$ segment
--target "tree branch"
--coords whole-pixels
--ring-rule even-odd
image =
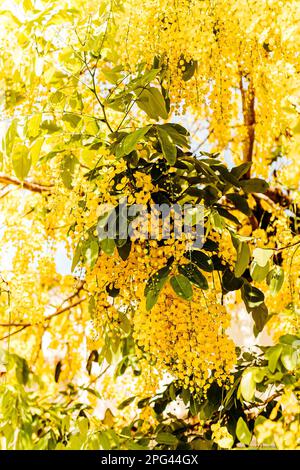
[[[24,181],[20,181],[20,180],[12,176],[9,176],[2,173],[0,173],[0,183],[6,184],[7,185],[11,184],[12,185],[18,186],[31,191],[34,192],[40,193],[45,192],[50,192],[51,190],[51,186],[48,186],[33,182]]]
[[[264,194],[260,195],[260,198],[265,198],[270,200],[272,204],[277,204],[281,207],[285,209],[286,208],[292,209],[297,219],[299,219],[300,217],[300,207],[298,203],[294,202],[289,193],[288,191],[286,195],[279,187],[274,187],[276,188],[269,188]]]
[[[67,306],[62,308],[58,308],[55,312],[49,315],[44,318],[44,323],[46,324],[50,321],[55,317],[62,314],[67,311],[79,305],[85,300],[86,300],[86,297],[82,297],[73,303]],[[35,324],[31,323],[0,323],[0,327],[21,327],[21,328],[4,336],[0,338],[0,341],[8,338],[13,335],[18,333],[31,326],[36,326]],[[72,299],[76,296],[77,296],[79,292],[82,288],[82,284],[74,294],[73,294],[67,299],[62,303],[64,303],[71,300]]]
[[[288,194],[284,194],[280,188],[269,188],[264,194],[272,201],[277,204],[278,204],[282,207],[289,207],[293,202]]]
[[[26,325],[24,326],[19,329],[14,331],[7,334],[1,338],[0,337],[0,341],[7,339],[16,334],[20,332],[29,326],[31,325]],[[10,326],[9,324],[5,326]]]
[[[72,304],[61,309],[59,309],[55,312],[52,314],[45,317],[45,321],[49,321],[53,318],[75,307],[82,303],[85,299],[86,301],[86,297],[82,297]]]

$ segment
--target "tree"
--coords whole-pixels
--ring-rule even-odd
[[[143,449],[207,449],[257,445],[299,449],[299,208],[299,166],[297,159],[299,139],[299,34],[297,30],[299,2],[222,1],[150,1],[145,4],[135,0],[92,2],[53,2],[24,0],[2,8],[1,59],[2,162],[1,175],[1,332],[4,385],[1,403],[1,434],[4,448],[45,449]],[[228,330],[234,317],[249,314],[258,346],[249,351],[236,346]],[[175,236],[182,225],[175,214],[185,209],[194,233],[200,219],[202,226],[201,244],[192,244],[190,235]],[[152,205],[165,206],[165,217],[156,217],[158,236],[148,238]],[[260,343],[260,333],[267,329],[274,342],[266,347]],[[103,417],[96,406],[105,398],[111,401]],[[184,416],[169,411],[171,404],[180,401]],[[169,219],[170,236],[165,239],[160,231]],[[118,227],[113,236],[104,236],[111,224]],[[121,219],[132,231],[121,234]],[[146,216],[135,210],[137,205],[146,209]]]

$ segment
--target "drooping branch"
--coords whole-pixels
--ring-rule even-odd
[[[240,81],[239,86],[241,95],[243,118],[243,124],[246,129],[247,135],[243,143],[243,162],[252,162],[255,140],[255,126],[256,122],[255,109],[255,92],[252,78],[240,71]],[[274,187],[267,190],[263,197],[267,197],[269,200],[283,208],[289,208],[293,203],[292,199],[289,194],[285,194],[280,188]],[[251,216],[250,221],[254,229],[257,228],[257,222],[253,216]],[[251,170],[250,168],[244,176],[245,179],[249,179],[251,174]],[[298,205],[295,212],[296,216],[300,217],[300,209]]]
[[[293,202],[289,194],[284,194],[282,190],[279,188],[270,188],[266,191],[265,196],[266,196],[272,201],[276,204],[279,204],[281,207],[286,208],[290,207],[293,203]]]
[[[49,186],[41,184],[35,182],[21,181],[15,177],[6,175],[7,174],[0,173],[0,183],[7,185],[13,185],[21,187],[30,191],[39,193],[46,192],[51,192],[51,186]]]
[[[17,334],[25,329],[29,326],[32,326],[28,324],[26,324],[17,330],[15,330],[12,332],[7,333],[7,334],[0,338],[0,341],[7,339],[16,334]],[[6,326],[10,326],[8,325],[6,324]]]
[[[51,320],[53,318],[77,306],[87,299],[85,298],[87,297],[82,297],[72,304],[69,305],[63,308],[57,310],[57,311],[50,315],[46,317],[45,318],[45,322],[47,322]]]
[[[54,317],[59,315],[73,308],[82,303],[85,299],[84,297],[80,299],[79,299],[75,302],[63,308],[57,309],[53,314],[49,315],[44,318],[45,324],[49,321]],[[31,323],[25,323],[17,322],[19,323],[14,322],[12,323],[0,323],[0,327],[24,327],[35,326],[35,324]]]
[[[54,313],[50,314],[44,318],[44,325],[47,326],[49,321],[53,318],[66,312],[79,305],[87,299],[84,297],[78,299],[74,302],[64,307],[58,307]],[[4,336],[0,338],[0,341],[7,339],[11,336],[20,332],[27,328],[33,326],[37,326],[33,323],[28,323],[13,322],[9,323],[0,323],[0,327],[5,327],[9,328],[14,327],[20,327],[19,329],[8,333]],[[78,289],[62,303],[68,302],[78,295],[81,290],[82,290],[83,284],[81,283]]]
[[[267,189],[267,191],[263,194],[257,194],[253,195],[256,202],[256,210],[254,211],[256,216],[260,220],[264,213],[264,209],[262,208],[261,201],[266,201],[275,211],[279,209],[284,210],[289,209],[289,212],[286,212],[289,222],[288,221],[289,226],[294,234],[296,235],[300,234],[298,225],[297,227],[297,222],[300,218],[300,206],[293,198],[289,191],[284,191],[279,187],[274,186]],[[264,223],[266,223],[270,218],[264,216]]]
[[[259,199],[265,199],[269,200],[269,202],[275,206],[278,205],[284,209],[292,209],[296,217],[296,218],[300,218],[300,207],[298,203],[294,202],[288,191],[285,194],[282,189],[278,187],[271,187],[263,194],[259,195]]]
[[[241,94],[244,125],[246,128],[247,136],[244,140],[243,145],[243,162],[252,162],[253,157],[253,153],[255,138],[255,94],[252,80],[247,78],[241,74],[240,78],[240,82],[239,86]],[[244,178],[250,178],[251,169],[245,174]]]

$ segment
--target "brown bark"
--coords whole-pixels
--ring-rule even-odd
[[[31,191],[39,193],[46,192],[51,192],[51,186],[48,186],[33,182],[23,181],[18,180],[16,177],[6,175],[2,173],[0,173],[0,183],[7,185],[13,185],[18,186]]]
[[[64,307],[58,307],[54,313],[50,314],[44,318],[44,327],[47,327],[49,322],[55,317],[64,313],[79,305],[86,300],[86,297],[81,297],[74,302]],[[0,341],[4,340],[20,332],[29,327],[33,326],[37,326],[36,324],[30,323],[10,322],[12,323],[0,323],[0,327],[5,327],[9,328],[12,327],[21,327],[20,329],[10,332],[4,336],[0,338]],[[83,287],[83,283],[81,282],[77,290],[64,301],[63,303],[69,302],[77,296]]]

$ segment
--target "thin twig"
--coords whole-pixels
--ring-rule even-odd
[[[30,325],[26,325],[24,326],[18,330],[16,330],[13,332],[11,332],[7,334],[1,338],[0,337],[0,341],[7,339],[8,339],[12,336],[20,332],[29,326]],[[7,326],[9,326],[8,324]]]
[[[72,304],[62,308],[58,308],[54,313],[49,315],[44,318],[44,323],[47,327],[48,322],[52,320],[52,318],[62,314],[67,311],[79,305],[84,301],[86,300],[86,297],[82,297]],[[37,325],[30,323],[2,323],[1,322],[0,327],[10,327],[8,328],[21,326],[21,328],[11,333],[4,336],[4,337],[0,338],[0,341],[9,338],[9,337],[18,333],[31,326],[37,326]],[[62,303],[64,303],[71,300],[73,298],[77,295],[82,288],[82,285],[78,290],[67,299]]]

